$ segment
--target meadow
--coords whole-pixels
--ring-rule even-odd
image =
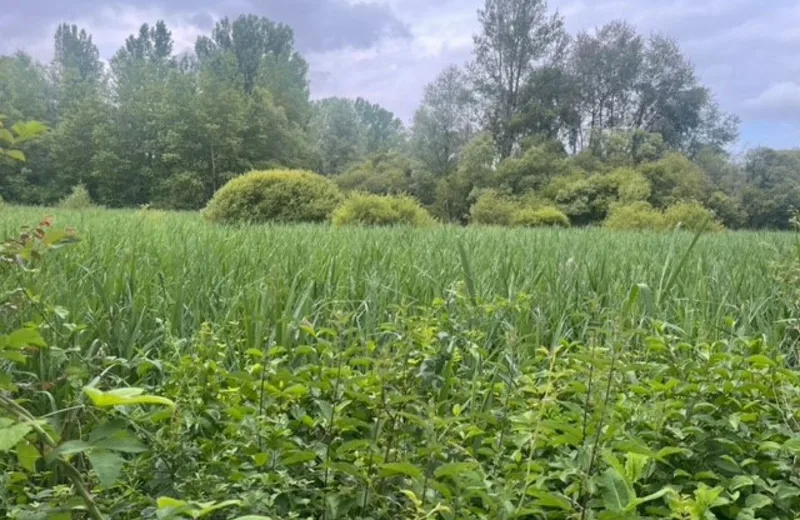
[[[0,426],[0,453],[15,447],[16,458],[0,458],[5,473],[0,509],[9,519],[71,511],[65,518],[603,518],[788,518],[800,505],[800,481],[798,477],[800,380],[795,370],[795,236],[787,233],[725,232],[716,234],[616,232],[600,229],[548,230],[441,226],[428,229],[333,227],[325,225],[228,227],[211,225],[194,213],[5,207],[0,232],[11,237],[46,214],[54,216],[54,228],[75,227],[81,242],[47,253],[34,271],[2,277],[2,290],[26,286],[30,295],[0,316],[4,330],[39,330],[49,346],[24,359],[9,390],[25,402],[32,416],[51,426],[52,449],[33,449],[30,428],[12,441]],[[171,414],[127,395],[99,400],[84,388],[137,387],[171,402]],[[82,474],[83,484],[47,467],[54,459]],[[83,486],[91,508],[67,499]]]

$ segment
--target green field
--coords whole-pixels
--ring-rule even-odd
[[[55,216],[55,227],[74,226],[82,241],[47,254],[34,273],[3,274],[3,289],[27,286],[34,297],[0,316],[4,331],[33,322],[51,346],[28,358],[16,374],[17,393],[59,433],[54,442],[92,438],[88,432],[110,418],[125,419],[147,452],[130,456],[121,472],[106,472],[96,446],[73,458],[109,518],[155,518],[156,499],[163,495],[187,501],[235,501],[207,518],[233,518],[248,514],[274,518],[784,518],[799,505],[800,483],[792,457],[800,454],[800,378],[793,369],[795,343],[791,262],[796,237],[777,233],[720,233],[698,237],[688,233],[617,233],[600,229],[546,230],[440,227],[428,229],[331,228],[325,225],[227,228],[206,224],[199,215],[150,211],[66,210],[4,207],[0,230],[7,237],[47,214]],[[0,509],[9,518],[66,504],[71,491],[63,473],[15,469],[16,459],[0,459],[6,474]],[[100,388],[139,387],[177,402],[173,416],[135,405],[104,412],[89,407],[80,389],[89,383]],[[189,518],[203,507],[191,504],[165,518]],[[41,494],[60,483],[62,499]]]
[[[773,343],[783,342],[785,309],[770,266],[790,252],[795,240],[791,234],[743,232],[703,236],[681,265],[694,237],[688,233],[670,234],[619,233],[598,229],[559,231],[444,227],[428,230],[394,229],[332,229],[326,226],[263,227],[235,229],[209,226],[196,214],[97,210],[78,212],[32,208],[5,210],[0,228],[3,236],[11,236],[23,223],[34,223],[43,215],[53,215],[58,225],[75,227],[83,242],[65,251],[44,266],[40,288],[87,326],[86,334],[129,356],[135,347],[159,345],[165,332],[178,337],[191,337],[204,322],[222,325],[232,322],[265,330],[286,319],[304,318],[322,325],[338,311],[356,312],[367,337],[395,305],[426,304],[444,296],[471,277],[476,297],[485,300],[530,295],[530,310],[511,326],[543,345],[584,338],[587,328],[606,321],[616,322],[627,305],[632,287],[642,283],[653,291],[653,307],[639,306],[635,312],[646,312],[681,329],[689,340],[713,340],[734,333],[753,336],[764,334]],[[459,249],[460,243],[466,252],[467,271]],[[252,330],[255,347],[260,334]]]

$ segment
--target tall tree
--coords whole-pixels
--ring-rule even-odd
[[[110,66],[113,89],[111,95],[112,103],[108,110],[108,116],[96,137],[100,148],[95,158],[93,176],[99,192],[96,196],[100,202],[113,206],[126,206],[144,204],[151,200],[158,183],[168,176],[168,171],[162,160],[166,145],[164,137],[171,123],[158,116],[163,112],[168,76],[174,64],[171,59],[172,37],[164,22],[159,21],[154,27],[144,23],[137,34],[129,36],[124,44],[110,61]]]
[[[201,36],[195,44],[195,52],[202,63],[221,53],[229,53],[234,56],[243,81],[243,90],[250,95],[258,84],[266,87],[272,94],[277,104],[283,106],[290,121],[303,125],[307,124],[310,113],[308,76],[308,63],[294,48],[294,35],[292,29],[284,24],[276,23],[266,18],[253,15],[242,15],[232,22],[227,18],[220,20],[214,29],[211,37]]]
[[[474,131],[472,112],[474,104],[465,73],[457,67],[453,66],[444,70],[433,83],[426,86],[422,104],[415,113],[411,135],[411,152],[429,172],[438,177],[443,177],[454,172],[458,164],[458,155],[462,147],[469,141]]]
[[[365,154],[371,155],[388,152],[398,148],[404,141],[404,130],[402,121],[390,111],[365,99],[358,97],[353,104],[363,132]]]
[[[320,172],[326,175],[333,175],[341,173],[354,164],[361,161],[365,155],[364,138],[363,130],[359,116],[352,101],[348,99],[334,97],[316,101],[313,105],[313,114],[310,128],[313,142],[320,156]]]
[[[521,93],[524,87],[531,82],[539,67],[557,62],[565,55],[568,39],[564,27],[564,19],[557,13],[549,15],[546,0],[486,0],[484,8],[479,11],[480,32],[474,37],[475,57],[471,67],[476,88],[484,105],[486,124],[494,137],[501,157],[510,156],[519,137],[512,124],[519,115],[522,107]]]

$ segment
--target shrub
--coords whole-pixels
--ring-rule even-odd
[[[616,230],[655,230],[664,229],[666,225],[664,215],[646,202],[641,201],[626,205],[620,205],[613,207],[605,223],[605,227]]]
[[[665,224],[670,228],[674,228],[680,224],[683,229],[694,231],[720,231],[724,230],[724,226],[717,220],[713,212],[706,208],[698,202],[679,202],[665,210],[664,215]]]
[[[512,222],[514,214],[520,209],[520,205],[511,198],[504,196],[493,190],[488,190],[479,196],[475,203],[470,210],[472,223],[487,225],[509,226]]]
[[[281,223],[304,222],[321,222],[327,220],[342,200],[341,192],[333,183],[324,177],[309,171],[297,170],[270,170],[251,172],[233,179],[218,190],[204,211],[204,216],[212,222],[229,223],[255,223],[276,222]]]
[[[406,196],[383,196],[365,193],[354,193],[333,213],[333,223],[338,226],[347,225],[381,226],[404,225],[418,227],[430,226],[434,221],[429,213],[413,198]]]
[[[89,193],[84,184],[78,184],[73,188],[71,193],[60,201],[59,207],[66,209],[80,210],[89,208],[94,205]]]
[[[570,222],[567,216],[560,210],[551,206],[535,209],[523,208],[516,211],[513,216],[512,221],[512,225],[520,227],[563,227],[565,228],[570,226]]]

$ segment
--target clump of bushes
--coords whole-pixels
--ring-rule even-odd
[[[659,230],[672,229],[680,224],[683,229],[694,231],[720,231],[725,228],[715,217],[713,212],[696,202],[680,202],[673,205],[662,212],[652,207],[649,203],[641,201],[626,205],[615,206],[611,211],[605,223],[606,228],[618,230]]]
[[[664,211],[664,216],[665,222],[668,228],[673,228],[679,225],[684,229],[692,231],[721,231],[725,228],[716,218],[713,212],[706,208],[698,202],[680,202],[671,206]]]
[[[349,225],[378,226],[388,226],[403,225],[417,227],[424,227],[433,224],[433,217],[414,199],[407,196],[386,196],[364,193],[354,193],[333,213],[333,224],[338,226]]]
[[[80,210],[90,208],[95,205],[94,204],[88,191],[84,184],[81,183],[72,188],[72,192],[61,200],[58,206],[65,209]]]
[[[343,198],[341,192],[331,181],[320,175],[305,170],[269,170],[251,172],[233,179],[217,191],[204,211],[204,216],[212,222],[225,223],[259,223],[274,222],[278,223],[321,222],[328,220]]]
[[[570,227],[570,222],[567,216],[557,208],[550,206],[537,209],[523,208],[516,211],[512,218],[512,225],[519,227],[560,227],[565,228]]]
[[[471,223],[486,225],[507,226],[511,225],[515,213],[521,209],[518,202],[493,190],[487,190],[479,196],[470,211],[471,219]]]

